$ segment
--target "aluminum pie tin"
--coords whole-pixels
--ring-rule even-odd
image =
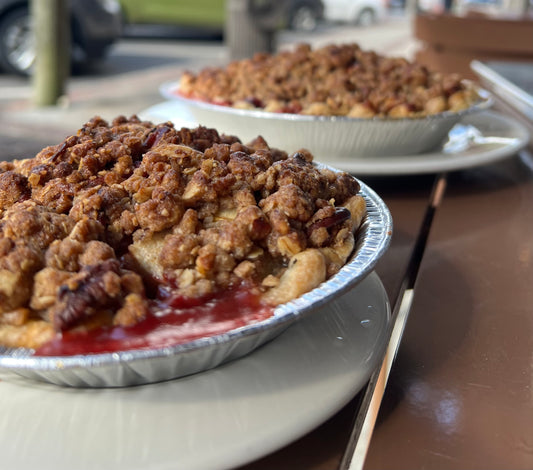
[[[20,348],[14,349],[0,348],[0,369],[8,370],[23,377],[64,386],[79,387],[120,387],[145,384],[169,380],[210,369],[248,354],[261,345],[274,338],[305,315],[341,295],[365,278],[373,269],[376,263],[388,248],[392,234],[392,219],[388,208],[379,196],[361,181],[361,194],[366,202],[367,214],[358,232],[354,252],[346,265],[335,275],[313,290],[292,301],[275,308],[272,316],[265,320],[238,328],[223,334],[202,338],[174,346],[154,349],[56,357],[33,356],[33,350]]]
[[[451,128],[467,115],[487,109],[492,105],[493,99],[489,92],[483,89],[475,88],[480,97],[480,101],[467,109],[457,112],[448,111],[424,117],[402,118],[352,118],[345,116],[316,116],[282,113],[273,113],[260,110],[246,110],[223,106],[186,98],[175,93],[178,88],[176,81],[160,85],[160,94],[167,99],[173,101],[195,120],[196,124],[215,128],[220,132],[239,136],[244,143],[260,135],[272,146],[292,152],[305,148],[311,151],[315,159],[326,163],[343,159],[386,156],[417,155],[436,148],[445,141]]]

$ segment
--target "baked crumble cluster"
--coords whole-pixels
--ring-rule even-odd
[[[175,129],[170,122],[156,125],[133,118],[117,117],[110,124],[97,116],[60,144],[45,148],[33,158],[0,163],[0,344],[9,347],[38,347],[61,331],[110,325],[133,325],[148,316],[154,299],[163,291],[188,298],[201,298],[243,282],[260,292],[263,302],[274,306],[300,296],[340,270],[354,247],[354,233],[365,215],[365,203],[358,182],[347,174],[314,167],[311,154],[304,149],[292,155],[269,147],[261,136],[245,145],[237,137],[222,135],[206,127]]]
[[[242,109],[259,109],[268,112],[331,116],[345,116],[357,118],[388,117],[392,118],[419,117],[450,111],[460,111],[480,100],[476,90],[456,74],[444,74],[430,71],[425,66],[400,58],[382,56],[372,51],[364,51],[356,44],[330,45],[313,50],[309,44],[300,44],[293,50],[282,51],[276,54],[259,53],[248,59],[232,62],[225,67],[205,68],[197,73],[185,72],[180,81],[178,93],[189,98]]]

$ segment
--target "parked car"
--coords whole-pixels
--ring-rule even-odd
[[[110,46],[121,37],[121,14],[119,0],[70,0],[71,45],[71,55],[74,62],[87,63],[104,58]],[[29,74],[34,63],[35,55],[31,22],[28,0],[0,0],[0,69],[8,72],[20,74]]]
[[[225,23],[226,9],[226,0],[120,0],[124,18],[125,25],[173,25],[187,27],[195,27],[211,29],[222,31]],[[310,31],[314,30],[323,16],[323,5],[322,0],[286,0],[282,3],[285,8],[285,17],[281,20],[282,25],[296,30]],[[269,7],[268,2],[249,0],[250,4],[258,4],[258,9]]]
[[[288,25],[290,29],[301,31],[314,31],[318,25],[323,20],[324,10],[324,5],[322,0],[293,0],[289,2]]]
[[[324,6],[324,18],[326,21],[356,24],[360,26],[368,26],[377,22],[383,19],[386,13],[386,5],[384,0],[323,0]]]

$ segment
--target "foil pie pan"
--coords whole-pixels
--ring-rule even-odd
[[[31,349],[14,349],[0,348],[0,369],[7,370],[28,378],[64,386],[81,387],[120,387],[165,381],[203,371],[243,356],[275,337],[299,319],[345,292],[365,278],[373,269],[378,260],[388,248],[392,233],[392,219],[387,206],[371,188],[361,182],[361,194],[366,202],[367,214],[358,233],[354,252],[349,261],[337,274],[313,290],[290,302],[276,307],[272,316],[265,320],[232,330],[223,334],[203,338],[170,347],[155,349],[56,357],[34,356]]]
[[[488,108],[494,103],[490,93],[482,89],[476,89],[481,99],[467,109],[457,112],[448,111],[424,117],[402,118],[352,118],[344,116],[316,116],[282,113],[273,113],[260,110],[245,110],[189,99],[176,94],[178,83],[173,82],[161,84],[160,89],[161,96],[172,101],[199,125],[216,128],[219,132],[239,136],[243,142],[249,142],[259,134],[273,147],[284,149],[291,153],[303,148],[309,149],[317,160],[326,163],[343,159],[386,156],[415,155],[437,148],[445,141],[451,128],[465,116]]]

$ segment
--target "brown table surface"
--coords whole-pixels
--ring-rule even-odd
[[[388,293],[395,321],[407,288],[414,295],[398,350],[383,395],[378,387],[373,387],[378,371],[365,389],[331,419],[304,437],[273,454],[240,468],[244,470],[290,469],[321,470],[352,469],[376,470],[397,469],[532,469],[533,464],[533,156],[526,150],[495,164],[439,175],[405,176],[363,178],[387,203],[394,221],[394,232],[390,248],[376,269]],[[354,442],[365,449],[352,460],[343,461],[352,429],[356,430]],[[367,440],[359,435],[363,418],[375,423]],[[374,421],[367,410],[369,398],[376,399],[379,411]],[[531,123],[525,125],[533,131]]]

